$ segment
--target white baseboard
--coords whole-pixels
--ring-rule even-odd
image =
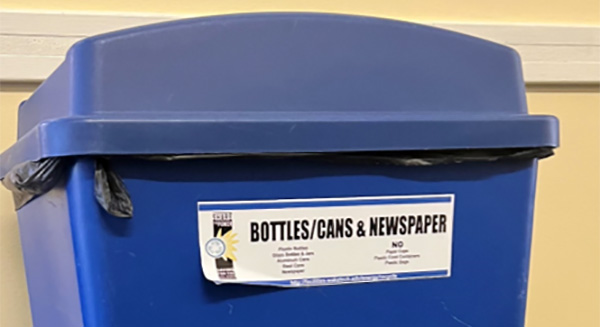
[[[188,18],[185,16],[108,13],[57,12],[28,12],[0,10],[0,81],[23,82],[38,82],[43,80],[61,63],[68,48],[76,41],[87,36],[135,26],[183,18]],[[600,26],[545,25],[537,24],[504,24],[419,22],[476,36],[513,47],[520,53],[523,61],[524,76],[527,83],[600,83]]]

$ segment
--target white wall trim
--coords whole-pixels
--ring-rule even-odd
[[[190,16],[156,15],[129,13],[44,12],[32,12],[0,10],[0,81],[29,82],[38,82],[44,80],[62,61],[69,46],[83,37],[130,27],[189,17]],[[600,26],[521,24],[456,23],[444,22],[419,22],[476,36],[513,47],[520,53],[523,61],[525,79],[527,83],[600,83]]]

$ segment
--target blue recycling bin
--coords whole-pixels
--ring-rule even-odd
[[[528,115],[519,55],[510,48],[454,32],[402,22],[356,16],[290,13],[216,16],[151,25],[87,38],[73,46],[60,66],[19,109],[18,141],[0,156],[0,177],[15,196],[34,325],[38,327],[290,326],[524,326],[537,161],[550,155],[558,143],[558,122],[554,117]]]

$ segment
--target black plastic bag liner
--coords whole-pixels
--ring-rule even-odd
[[[6,176],[2,180],[2,184],[13,193],[13,197],[16,211],[21,208],[36,197],[49,191],[60,183],[72,161],[71,157],[59,157],[55,158],[48,158],[35,161],[26,162],[18,165],[11,169]],[[129,194],[124,184],[121,179],[115,172],[110,169],[106,159],[99,158],[96,162],[95,177],[95,196],[98,203],[108,213],[116,217],[129,218],[133,216],[133,208]]]
[[[364,164],[406,166],[426,166],[472,162],[490,162],[502,160],[519,160],[542,159],[553,155],[553,149],[546,147],[536,148],[444,150],[428,151],[351,152],[329,153],[285,153],[263,154],[210,154],[188,155],[164,155],[142,156],[137,158],[148,160],[170,161],[179,160],[202,159],[210,160],[214,158],[237,157],[283,158],[298,157],[319,160],[341,164]],[[61,181],[73,158],[69,157],[57,157],[22,163],[11,169],[2,181],[3,185],[13,192],[15,206],[17,210],[36,197],[49,191]],[[108,157],[100,157],[96,159],[95,176],[95,197],[100,206],[108,213],[116,217],[129,218],[133,217],[133,205],[129,194],[122,180],[117,173],[110,168]]]
[[[105,159],[99,159],[96,161],[95,176],[95,181],[94,185],[95,197],[100,206],[106,210],[110,214],[116,217],[125,218],[131,218],[133,215],[133,207],[130,196],[122,180],[115,172],[111,170],[107,160]]]
[[[34,198],[49,191],[60,182],[69,165],[71,160],[68,158],[48,158],[35,161],[25,162],[13,167],[1,181],[3,185],[13,193],[13,199],[16,210],[18,210]]]
[[[514,160],[541,159],[554,155],[553,148],[532,148],[530,149],[503,149],[481,150],[463,150],[419,151],[387,152],[363,152],[329,153],[319,154],[316,158],[337,163],[390,165],[395,166],[427,166],[473,162],[491,162],[501,160]]]
[[[488,149],[480,150],[476,149],[458,150],[414,151],[406,151],[350,152],[314,153],[282,153],[260,154],[209,154],[187,155],[172,155],[138,156],[142,159],[160,161],[168,161],[198,159],[227,158],[242,157],[283,158],[299,157],[339,163],[356,164],[381,164],[399,166],[426,166],[470,162],[490,162],[511,159],[515,160],[536,159],[542,159],[554,155],[553,148],[543,148]]]

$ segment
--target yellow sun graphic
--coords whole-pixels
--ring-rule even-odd
[[[234,245],[240,242],[234,238],[238,235],[231,230],[230,230],[222,236],[222,231],[223,230],[219,229],[216,237],[222,240],[225,244],[225,251],[222,257],[223,259],[228,260],[235,261],[237,260],[234,254],[234,252],[238,250],[237,249]]]

